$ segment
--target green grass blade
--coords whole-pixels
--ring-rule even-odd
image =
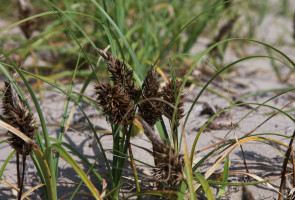
[[[50,171],[49,165],[48,165],[43,153],[38,149],[37,149],[33,150],[33,151],[40,167],[45,182],[44,183],[46,187],[47,200],[48,199],[53,200],[57,199],[56,192],[55,193],[55,188],[51,174],[51,169]]]
[[[82,169],[80,167],[77,163],[64,148],[61,147],[61,145],[55,144],[53,144],[52,147],[54,149],[58,152],[59,152],[62,157],[67,161],[67,163],[71,165],[71,166],[76,172],[79,176],[84,182],[93,195],[96,199],[102,199],[99,194],[97,190],[94,186],[93,184]]]
[[[8,163],[12,157],[15,153],[17,151],[13,150],[7,157],[3,163],[0,170],[0,181],[2,178],[2,176],[5,169]]]
[[[229,157],[227,157],[224,164],[224,169],[222,179],[222,183],[225,183],[227,181],[229,174]],[[219,190],[218,194],[216,195],[221,196],[226,193],[225,188],[226,190],[226,185],[222,185]]]
[[[195,175],[196,179],[200,182],[202,186],[208,200],[215,200],[215,199],[211,190],[208,182],[204,177],[204,176],[199,173],[195,173]]]
[[[62,140],[63,135],[65,130],[65,124],[67,116],[68,109],[70,100],[70,97],[67,97],[67,101],[66,103],[64,112],[63,116],[60,130],[58,139],[61,140]],[[76,75],[76,74],[80,59],[80,53],[77,61],[76,66],[73,73],[71,83],[69,87],[69,95],[72,95],[72,89]],[[57,178],[58,171],[59,155],[59,153],[57,153],[55,157],[55,175]]]
[[[110,22],[117,32],[122,40],[124,44],[128,50],[136,66],[135,71],[135,72],[139,77],[139,79],[136,79],[137,82],[140,87],[142,83],[142,81],[140,81],[144,79],[143,70],[139,62],[136,57],[134,52],[132,50],[129,44],[125,38],[123,34],[115,23],[111,18],[98,3],[94,0],[90,0],[99,10],[103,15],[105,17],[106,17],[109,22]]]

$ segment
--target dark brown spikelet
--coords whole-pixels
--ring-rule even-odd
[[[33,15],[33,9],[31,5],[25,0],[18,0],[19,15],[19,19],[22,20],[27,18]],[[20,27],[22,31],[26,37],[27,39],[31,39],[30,38],[33,32],[36,28],[36,19],[33,19],[29,20],[20,24]]]
[[[165,140],[163,141],[158,137],[155,135],[151,127],[143,120],[141,120],[141,123],[144,129],[145,134],[149,137],[152,143],[153,147],[153,154],[155,161],[155,167],[153,170],[153,179],[158,182],[168,182],[169,186],[174,186],[178,185],[181,181],[185,180],[185,178],[183,170],[185,164],[183,155],[181,154],[177,154],[174,149],[170,146],[168,144]]]
[[[139,113],[142,118],[151,126],[155,126],[154,125],[159,119],[162,116],[163,112],[163,104],[164,103],[159,100],[150,100],[150,98],[156,98],[161,99],[162,95],[159,91],[160,87],[160,84],[157,78],[156,72],[154,67],[152,65],[152,68],[150,72],[145,79],[143,84],[142,87],[142,103],[139,104]]]
[[[138,91],[136,89],[133,77],[133,71],[127,68],[126,64],[125,64],[118,59],[112,56],[111,54],[100,49],[96,49],[101,56],[105,59],[107,66],[108,70],[111,74],[111,78],[115,85],[119,85],[122,86],[131,99],[135,100],[137,96]]]
[[[157,163],[153,171],[153,175],[154,179],[158,182],[164,182],[168,181],[168,182],[171,186],[175,186],[179,184],[183,179],[184,181],[183,169],[185,164],[184,159],[182,154],[176,154],[174,149],[168,145],[167,141],[158,140],[153,146],[154,155]]]
[[[174,89],[174,85],[172,80],[169,80],[165,87],[163,89],[163,99],[171,104],[175,106],[176,101],[176,97],[179,95],[181,84],[182,86],[182,81],[176,80],[175,81],[175,91]],[[183,107],[184,103],[184,96],[186,96],[182,93],[180,96],[179,102],[177,106],[177,121],[179,121],[184,115],[184,111]],[[163,108],[164,108],[164,114],[168,119],[172,120],[174,109],[174,108],[167,104],[165,104]],[[176,95],[175,93],[176,90]]]
[[[123,87],[119,86],[121,85],[117,85],[111,86],[110,82],[105,84],[101,84],[97,86],[95,86],[96,92],[98,96],[97,99],[99,101],[99,105],[103,110],[104,114],[107,115],[107,120],[112,124],[120,124],[127,125],[132,123],[134,118],[135,111],[131,102]]]
[[[24,104],[15,90],[8,82],[5,82],[5,86],[8,90],[4,91],[3,97],[3,101],[2,105],[4,113],[3,114],[4,118],[5,118],[7,123],[16,128],[30,138],[33,139],[34,136],[37,130],[38,129],[34,126],[35,120],[32,114],[30,114],[28,110],[26,105],[24,105]],[[33,147],[33,144],[29,144],[17,136],[9,132],[11,136],[9,139],[10,144],[12,148],[16,150],[16,152],[24,156],[25,156],[29,155],[32,151]]]

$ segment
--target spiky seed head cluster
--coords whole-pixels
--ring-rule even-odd
[[[183,82],[176,79],[175,79],[173,84],[173,80],[169,80],[165,87],[164,87],[162,92],[163,94],[163,99],[173,105],[177,104],[176,103],[176,99],[180,92],[180,88]],[[183,107],[184,103],[184,99],[185,95],[182,93],[181,93],[177,107],[177,121],[179,121],[184,115],[184,111]],[[164,107],[164,113],[167,118],[171,120],[172,120],[174,109],[174,108],[167,104],[165,104]],[[174,88],[174,84],[175,82],[175,86]]]
[[[160,84],[157,78],[155,67],[152,66],[152,68],[150,72],[145,79],[142,86],[142,101],[139,105],[139,113],[142,118],[151,126],[154,126],[157,121],[159,120],[163,113],[163,103],[160,99],[162,98],[162,94],[159,90],[160,88]],[[155,99],[150,99],[150,98],[154,98]]]
[[[128,96],[125,92],[124,88],[118,85],[111,86],[110,82],[105,84],[101,84],[97,86],[95,86],[96,92],[98,96],[99,105],[102,107],[104,113],[108,116],[107,119],[111,124],[125,124],[123,125],[132,124],[135,112],[135,111],[131,102]]]
[[[128,69],[127,66],[118,59],[115,58],[109,53],[99,49],[97,49],[98,53],[104,58],[107,64],[107,69],[111,74],[111,78],[114,84],[113,86],[109,83],[105,84],[101,84],[95,87],[98,96],[97,98],[99,106],[101,106],[105,115],[107,115],[107,120],[112,124],[117,124],[128,125],[132,123],[135,115],[135,110],[133,104],[138,92],[136,89],[135,84],[133,78],[133,71]]]
[[[133,77],[133,71],[129,69],[128,68],[125,63],[120,61],[119,59],[115,58],[108,52],[102,51],[104,50],[97,49],[98,53],[105,59],[107,66],[108,71],[111,73],[111,79],[114,83],[115,85],[119,85],[123,88],[124,88],[126,94],[133,100],[135,100],[137,96],[138,92],[138,90],[136,90],[136,88]]]
[[[20,98],[15,90],[9,82],[5,82],[6,90],[3,95],[3,101],[2,105],[3,109],[3,115],[7,123],[16,128],[32,140],[33,138],[37,130],[38,129],[34,126],[35,120],[32,114],[28,111],[27,107]],[[21,155],[26,156],[31,153],[33,148],[33,144],[29,144],[17,136],[9,132],[10,137],[9,140],[11,146],[18,153]]]
[[[183,168],[185,164],[183,155],[181,154],[177,154],[173,148],[165,141],[158,140],[154,146],[154,156],[156,159],[156,163],[157,163],[154,169],[153,170],[153,176],[156,181],[160,182],[164,182],[168,181],[172,186],[178,185],[182,180],[184,180]]]

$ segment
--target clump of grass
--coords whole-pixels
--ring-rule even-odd
[[[234,140],[227,140],[205,148],[216,147],[203,157],[197,164],[193,164],[195,150],[199,137],[208,123],[220,113],[215,113],[199,130],[194,142],[189,160],[186,145],[182,146],[177,142],[185,135],[178,135],[181,119],[185,117],[183,131],[190,114],[199,98],[213,80],[232,66],[244,60],[262,57],[258,56],[246,57],[222,68],[216,67],[216,73],[202,88],[186,116],[183,109],[184,99],[183,88],[198,61],[211,50],[215,51],[218,45],[226,44],[216,54],[223,54],[227,43],[234,39],[222,40],[230,37],[235,20],[231,18],[220,30],[212,45],[208,49],[191,59],[196,61],[190,63],[182,82],[172,72],[172,77],[162,89],[157,76],[156,68],[160,73],[163,66],[167,66],[167,57],[172,56],[172,61],[177,58],[179,69],[183,67],[182,63],[191,58],[185,58],[182,53],[188,53],[199,37],[212,21],[218,22],[225,10],[232,11],[235,5],[232,1],[201,1],[197,3],[177,1],[170,3],[160,3],[156,1],[131,3],[126,1],[103,1],[99,3],[94,0],[88,2],[78,3],[70,0],[57,2],[47,0],[43,2],[52,10],[37,16],[57,16],[56,20],[39,36],[32,38],[34,24],[32,19],[20,23],[23,33],[27,39],[26,44],[9,52],[1,52],[5,58],[19,50],[26,52],[24,46],[32,44],[32,48],[37,50],[50,49],[50,53],[62,56],[69,55],[80,58],[88,62],[92,70],[80,70],[81,64],[77,58],[75,71],[67,70],[63,74],[62,61],[49,67],[59,78],[39,76],[37,69],[34,74],[24,70],[18,70],[19,75],[24,81],[37,109],[43,131],[43,138],[37,132],[36,137],[40,149],[35,149],[28,144],[20,142],[18,137],[12,135],[10,142],[19,140],[16,146],[21,146],[22,152],[18,150],[17,154],[31,155],[44,188],[45,199],[58,199],[57,195],[58,155],[54,158],[52,154],[53,149],[65,159],[78,174],[82,180],[76,190],[77,192],[83,180],[96,199],[106,198],[113,199],[120,199],[121,189],[126,182],[123,178],[124,168],[128,150],[131,161],[136,191],[132,195],[141,196],[145,194],[164,196],[170,192],[174,198],[183,199],[184,195],[192,200],[204,190],[208,199],[214,199],[209,184],[222,185],[220,190],[224,191],[227,186],[232,184],[227,182],[229,175],[229,154],[243,143],[258,140],[266,143],[267,139],[249,134]],[[87,159],[73,147],[62,140],[62,136],[69,127],[70,119],[66,124],[68,105],[71,100],[78,106],[84,115],[99,145],[108,173],[110,183],[108,189],[103,191],[102,197],[89,179],[87,175],[95,176],[100,183],[105,181],[95,169],[96,163],[90,164]],[[27,75],[49,84],[68,98],[60,128],[60,134],[58,139],[49,137],[42,111],[34,92],[28,83]],[[130,139],[135,125],[142,125],[145,133],[151,141],[153,148],[152,152],[155,162],[151,178],[160,184],[166,184],[168,189],[173,191],[165,191],[161,189],[157,191],[142,191],[132,151]],[[100,107],[112,129],[113,145],[113,161],[109,162],[96,131],[84,110],[79,105],[81,100],[95,107]],[[102,67],[99,63],[95,64],[97,57],[94,50],[96,45],[103,46],[111,45],[112,54],[99,49],[96,50],[105,59],[111,82],[98,84],[97,82],[95,87],[98,105],[93,105],[88,98],[82,98],[87,87]],[[198,167],[206,162],[217,151],[222,149],[220,157],[206,173],[197,173]],[[72,93],[72,88],[77,74],[81,74],[82,79],[87,76],[80,93]],[[68,151],[73,152],[90,168],[86,175],[71,156]],[[221,181],[210,177],[227,157]],[[30,16],[32,10],[28,5],[19,10],[22,20]],[[171,139],[168,134],[167,127],[162,119],[163,115],[168,118],[171,128]],[[13,61],[9,64],[0,64],[1,71],[5,72],[4,65],[10,68],[15,66]],[[69,74],[72,78],[68,92],[64,90]],[[239,105],[235,102],[223,110],[231,109]],[[144,75],[152,64],[155,64],[144,80]],[[155,124],[162,139],[156,135]],[[200,14],[192,18],[191,12]],[[125,16],[133,18],[132,24]],[[177,37],[183,32],[187,37]],[[289,58],[285,57],[294,67],[295,65]],[[24,122],[30,118],[20,117]],[[7,84],[8,92],[13,90]],[[269,48],[276,49],[268,45],[262,44]],[[76,50],[81,49],[83,56]],[[120,60],[120,56],[124,58],[124,62]],[[51,35],[57,36],[52,40]],[[183,147],[184,155],[180,152]],[[98,82],[100,77],[95,77]],[[172,138],[174,143],[170,142]],[[262,182],[253,182],[257,184]],[[71,198],[75,196],[74,192]]]
[[[136,111],[135,101],[134,100],[136,96],[139,100],[138,105],[138,115],[142,118],[142,122],[144,127],[145,133],[151,141],[153,148],[153,154],[155,162],[155,167],[153,177],[157,182],[168,182],[169,189],[173,186],[179,185],[181,181],[185,180],[183,171],[184,163],[183,155],[177,153],[165,140],[163,141],[156,137],[151,129],[162,116],[163,112],[172,122],[174,110],[176,109],[175,129],[180,125],[179,120],[184,116],[183,103],[184,95],[181,93],[180,88],[182,82],[177,80],[171,80],[167,83],[162,92],[160,90],[160,84],[157,78],[155,68],[152,66],[151,70],[146,77],[141,88],[141,91],[136,90],[134,83],[132,80],[132,70],[127,69],[125,64],[115,58],[110,54],[98,49],[99,54],[103,56],[106,61],[107,68],[111,75],[111,79],[114,85],[110,83],[102,83],[95,87],[97,96],[98,104],[102,109],[108,121],[112,125],[123,125],[122,129],[127,136],[127,144],[129,144],[130,134],[127,126],[133,122]],[[181,99],[175,109],[176,99],[179,94]],[[128,149],[132,149],[130,145]]]

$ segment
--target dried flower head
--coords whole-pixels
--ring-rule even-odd
[[[142,100],[143,100],[139,105],[139,113],[142,118],[151,126],[155,126],[154,125],[159,119],[162,116],[163,112],[162,107],[163,109],[163,102],[159,101],[161,100],[152,100],[149,98],[156,98],[161,99],[162,95],[159,91],[160,86],[156,73],[154,66],[152,66],[152,68],[150,72],[145,79],[143,84],[142,87]]]
[[[185,164],[184,159],[182,154],[176,154],[175,150],[171,147],[170,147],[166,141],[158,140],[153,146],[154,156],[156,159],[157,164],[156,165],[153,171],[153,176],[155,180],[159,182],[163,182],[167,181],[173,186],[178,185],[184,178],[183,169]]]
[[[153,147],[153,154],[155,161],[155,167],[153,170],[153,178],[158,182],[167,182],[172,186],[178,185],[181,181],[185,180],[185,178],[183,170],[185,164],[183,155],[181,154],[177,154],[173,148],[164,140],[162,140],[154,134],[154,132],[150,126],[143,120],[141,120],[141,123],[144,129],[145,134],[149,137],[152,143]]]
[[[123,87],[119,85],[117,85],[111,86],[110,82],[105,84],[101,84],[95,87],[97,95],[98,95],[97,100],[99,101],[98,105],[102,107],[103,111],[107,116],[107,120],[112,124],[120,124],[127,125],[132,123],[134,118],[135,111],[131,102]]]
[[[20,98],[16,91],[15,90],[11,85],[10,83],[6,82],[5,81],[5,85],[7,89],[4,93],[3,96],[3,101],[2,105],[4,113],[3,114],[7,122],[7,123],[21,131],[23,133],[30,138],[33,139],[34,136],[37,130],[38,129],[34,126],[35,120],[32,114],[28,111],[27,107]],[[29,155],[32,151],[33,148],[33,144],[29,144],[17,136],[9,132],[11,136],[9,140],[11,146],[15,149],[17,153],[22,155],[25,156]]]
[[[118,59],[113,57],[111,54],[100,49],[97,49],[98,53],[105,59],[107,66],[108,70],[111,74],[111,78],[115,85],[119,85],[123,87],[126,93],[127,94],[128,94],[131,99],[135,100],[137,96],[138,91],[136,89],[135,84],[133,78],[133,71],[127,68],[126,64],[122,62]]]
[[[169,80],[165,87],[163,89],[163,99],[173,105],[177,104],[176,103],[176,98],[179,94],[180,92],[180,88],[182,84],[182,81],[176,80],[175,81],[175,89],[174,87],[173,80]],[[183,107],[184,103],[184,96],[185,96],[182,92],[177,106],[177,121],[181,119],[184,115],[184,111]],[[172,120],[174,109],[174,108],[167,104],[165,104],[164,107],[164,113],[167,118],[171,120]],[[175,93],[176,91],[176,95]]]
[[[19,19],[22,20],[27,18],[33,15],[33,9],[31,5],[25,0],[18,0],[19,15]],[[25,35],[27,39],[31,39],[30,38],[33,32],[36,28],[36,19],[33,19],[29,20],[20,24],[20,27],[23,32]]]

